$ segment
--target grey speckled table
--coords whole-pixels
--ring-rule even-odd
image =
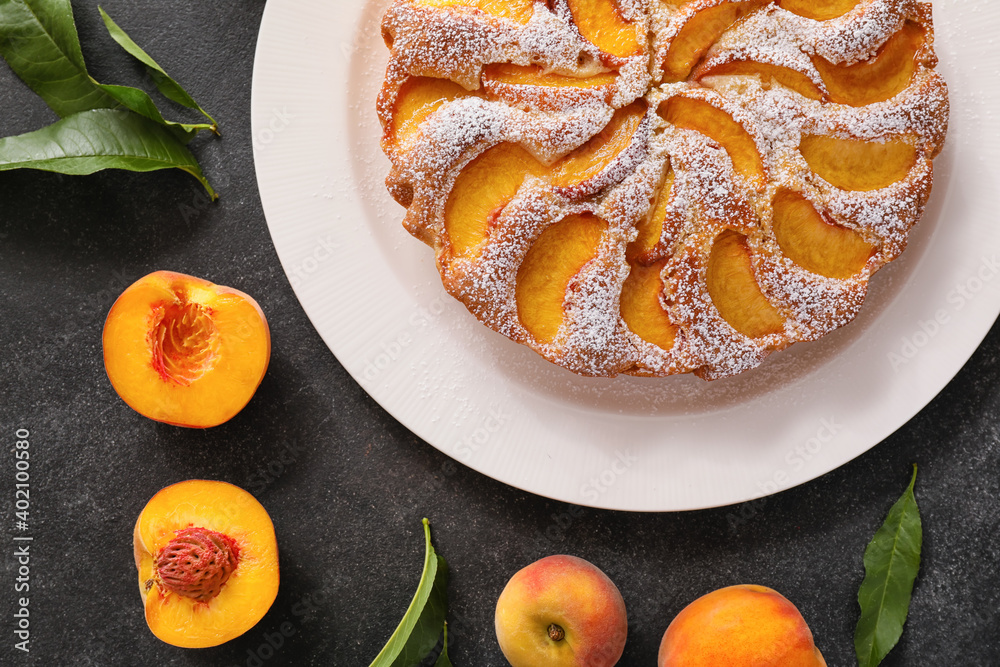
[[[264,0],[103,0],[103,6],[216,116],[224,132],[222,139],[199,139],[193,148],[224,197],[206,208],[195,180],[178,172],[143,175],[112,172],[77,179],[36,172],[0,173],[0,543],[0,665],[258,665],[263,655],[267,665],[367,666],[398,621],[416,586],[422,555],[421,516],[432,517],[436,543],[452,565],[451,612],[454,663],[466,667],[505,665],[493,634],[493,606],[509,575],[530,561],[553,552],[573,553],[600,565],[620,587],[628,604],[631,631],[622,665],[653,665],[659,640],[668,622],[687,602],[716,587],[745,582],[776,587],[800,607],[831,667],[853,665],[852,637],[863,548],[909,479],[911,462],[921,464],[918,495],[925,526],[925,555],[904,637],[884,665],[924,667],[1000,665],[1000,371],[1000,332],[995,328],[952,383],[920,414],[869,453],[813,482],[750,505],[681,514],[643,515],[579,509],[514,490],[455,463],[408,432],[372,401],[325,347],[298,304],[271,245],[254,179],[248,107],[254,48]],[[206,432],[155,424],[131,411],[114,393],[103,371],[100,334],[104,316],[123,286],[161,267],[202,276],[255,294],[272,323],[273,355],[267,376],[249,407],[229,423]],[[185,650],[162,644],[145,627],[132,563],[131,530],[139,510],[155,491],[172,482],[195,477],[227,480],[253,490],[274,519],[281,551],[281,588],[275,605],[258,625],[238,640],[207,650]],[[18,427],[31,432],[31,653],[14,650],[13,441]],[[98,80],[139,84],[144,76],[105,35],[94,1],[74,1],[86,55]],[[0,134],[11,135],[46,125],[55,116],[4,67],[0,65]],[[293,632],[276,651],[267,647],[282,627]]]

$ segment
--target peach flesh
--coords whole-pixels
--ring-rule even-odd
[[[706,273],[706,281],[709,295],[721,317],[737,331],[750,338],[756,338],[784,331],[784,321],[777,309],[767,300],[756,281],[746,237],[736,232],[728,230],[717,238],[711,250]]]
[[[917,161],[917,150],[911,143],[900,138],[877,142],[841,138],[819,135],[802,135],[799,149],[812,171],[837,188],[853,191],[869,191],[884,188],[907,177]]]
[[[133,533],[133,553],[146,622],[153,634],[165,643],[186,648],[201,648],[218,645],[239,636],[255,625],[266,613],[275,599],[279,585],[278,553],[273,524],[263,506],[248,492],[228,483],[208,480],[188,480],[163,488],[148,501],[136,521]]]
[[[846,14],[859,4],[860,0],[779,0],[779,4],[782,8],[799,15],[816,20],[829,20]]]
[[[528,251],[517,273],[515,294],[518,316],[525,329],[540,342],[550,343],[555,340],[564,320],[564,310],[567,293],[575,277],[596,255],[602,238],[609,225],[604,221],[593,216],[571,216],[547,228]]]
[[[673,40],[663,60],[664,80],[668,82],[678,82],[686,79],[711,46],[735,23],[764,4],[763,0],[753,0],[748,2],[736,2],[721,4],[701,10],[687,21]]]
[[[144,277],[126,289],[111,308],[103,332],[104,363],[109,379],[115,390],[130,407],[148,418],[175,425],[202,428],[218,425],[233,417],[249,402],[264,376],[270,358],[270,335],[266,320],[258,304],[245,293],[184,274],[160,271]]]
[[[659,110],[660,115],[668,122],[678,127],[693,130],[705,135],[720,144],[729,154],[735,171],[752,182],[755,187],[762,188],[765,182],[765,169],[754,139],[731,115],[704,100],[681,96],[675,96],[662,103]]]
[[[624,20],[619,8],[614,0],[567,0],[571,13],[580,32],[584,37],[604,52],[619,58],[627,58],[642,53],[643,47],[640,43],[635,26]]]

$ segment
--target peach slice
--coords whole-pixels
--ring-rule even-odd
[[[616,0],[566,0],[574,21],[582,36],[603,52],[622,59],[638,55],[644,51],[645,43],[636,24],[626,21],[622,15]]]
[[[202,428],[218,425],[235,416],[250,400],[263,378],[270,359],[270,333],[264,314],[255,300],[243,292],[180,273],[158,271],[142,278],[126,289],[113,305],[107,317],[103,332],[104,364],[112,386],[128,405],[145,417],[175,425]]]
[[[849,66],[837,66],[817,55],[812,58],[814,65],[821,75],[828,90],[831,101],[859,107],[890,99],[906,88],[913,76],[917,66],[916,57],[924,42],[924,31],[918,24],[910,21],[884,44],[875,57],[868,61]]]
[[[577,77],[546,73],[539,66],[521,66],[510,64],[492,64],[485,67],[482,80],[483,86],[488,96],[501,99],[511,104],[524,104],[549,110],[560,109],[593,97],[608,102],[613,94],[618,75],[614,72],[601,73],[590,77]]]
[[[527,175],[544,175],[544,169],[529,153],[515,144],[501,143],[487,150],[468,164],[458,176],[445,205],[444,222],[452,252],[457,256],[468,256],[475,253],[487,237],[491,226],[501,213],[503,209],[515,196]]]
[[[660,241],[667,216],[667,208],[673,194],[674,172],[669,168],[665,179],[657,194],[655,202],[649,215],[643,218],[637,225],[638,234],[635,240],[630,243],[626,250],[626,258],[630,261],[645,262],[654,252]]]
[[[846,14],[859,4],[860,0],[779,0],[779,6],[786,10],[801,16],[817,20],[829,20]]]
[[[678,82],[686,79],[711,46],[733,25],[747,15],[768,3],[764,0],[753,0],[746,2],[728,2],[701,10],[691,17],[673,39],[661,63],[665,82]]]
[[[574,215],[564,219],[544,230],[527,253],[517,273],[515,293],[518,315],[522,324],[535,339],[544,343],[551,343],[557,335],[565,317],[564,306],[568,290],[575,276],[595,257],[603,235],[609,226],[604,220],[588,215]]]
[[[784,254],[797,264],[814,273],[835,279],[846,279],[863,270],[875,248],[863,239],[857,232],[836,224],[819,213],[812,204],[799,193],[782,189],[773,200],[773,228],[776,239]]]
[[[853,191],[869,191],[886,187],[905,178],[916,163],[917,151],[912,144],[900,139],[874,142],[817,135],[803,135],[799,149],[811,170],[837,188]]]
[[[718,75],[741,75],[758,76],[765,86],[776,83],[785,87],[809,99],[816,100],[823,100],[823,92],[808,76],[791,68],[764,63],[758,63],[750,61],[736,61],[717,65],[705,70],[698,69],[695,77],[700,81],[706,77]]]
[[[266,511],[252,495],[236,486],[219,481],[189,480],[163,488],[148,502],[136,521],[133,536],[134,557],[147,624],[154,635],[166,643],[185,648],[201,648],[219,645],[243,634],[262,618],[275,600],[279,584],[278,550],[273,525]]]
[[[566,156],[553,167],[552,182],[563,194],[590,194],[601,186],[602,182],[598,177],[613,165],[632,143],[634,137],[646,116],[646,106],[644,102],[639,101],[617,111],[604,129],[580,147]]]
[[[782,332],[784,328],[784,320],[775,307],[767,300],[756,281],[745,236],[728,229],[716,239],[711,251],[707,267],[706,279],[709,295],[720,314],[735,330],[750,338],[755,338]]]
[[[673,346],[678,328],[670,319],[660,300],[664,287],[661,274],[668,258],[664,258],[649,267],[632,264],[631,271],[622,288],[620,309],[622,317],[629,329],[641,338],[665,350],[670,350]]]
[[[419,0],[419,4],[436,7],[450,7],[455,6],[475,8],[493,16],[509,19],[521,24],[526,24],[531,19],[534,9],[534,0]]]
[[[746,178],[757,188],[762,188],[765,182],[765,172],[761,156],[751,135],[726,112],[701,99],[679,96],[674,96],[661,105],[659,113],[666,121],[678,127],[699,132],[719,143],[729,154],[736,172]]]
[[[387,130],[388,135],[395,139],[395,143],[403,143],[414,134],[427,117],[447,102],[479,94],[468,90],[450,80],[425,77],[411,77],[401,86],[395,100],[392,111],[391,122]]]

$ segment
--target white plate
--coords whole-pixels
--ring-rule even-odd
[[[402,209],[387,196],[383,182],[389,167],[379,148],[374,103],[388,55],[378,29],[386,1],[270,0],[264,13],[253,80],[252,118],[257,175],[264,209],[276,250],[307,314],[338,360],[388,412],[430,444],[482,473],[516,487],[568,502],[622,510],[658,511],[702,508],[744,501],[808,481],[860,455],[902,425],[940,391],[973,353],[1000,311],[1000,225],[996,225],[1000,137],[1000,52],[994,39],[1000,30],[1000,5],[980,2],[972,12],[965,0],[940,0],[935,4],[940,70],[951,85],[952,119],[947,147],[936,163],[937,178],[930,206],[903,256],[874,277],[867,305],[855,322],[821,340],[772,355],[761,368],[732,379],[707,383],[694,377],[590,379],[575,376],[483,327],[441,288],[431,251],[401,229]]]

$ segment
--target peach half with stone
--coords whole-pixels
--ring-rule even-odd
[[[240,488],[222,481],[190,480],[165,487],[149,501],[136,521],[133,537],[134,556],[147,625],[156,637],[167,643],[184,648],[201,648],[219,645],[243,634],[262,618],[276,598],[279,582],[278,553],[273,525],[267,512],[252,495]]]
[[[126,289],[110,309],[103,331],[104,366],[114,389],[128,405],[141,414],[154,420],[186,427],[204,428],[221,424],[234,416],[249,402],[263,378],[270,359],[270,334],[265,316],[255,300],[243,292],[188,275],[166,271],[158,271],[142,278]]]

